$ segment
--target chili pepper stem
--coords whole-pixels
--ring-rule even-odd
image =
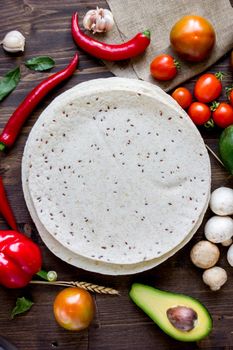
[[[149,30],[145,30],[145,32],[144,30],[142,34],[145,35],[149,40],[151,35]]]
[[[30,284],[52,285],[56,286],[71,287],[78,287],[84,289],[88,291],[94,292],[100,294],[106,294],[115,295],[119,295],[119,292],[116,290],[115,289],[97,285],[91,283],[85,282],[81,282],[75,281],[77,282],[69,281],[71,282],[63,281],[54,281],[56,282],[42,281],[33,280],[29,282],[31,283]]]

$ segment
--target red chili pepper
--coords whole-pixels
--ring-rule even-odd
[[[1,176],[0,178],[0,212],[1,214],[5,219],[9,225],[13,230],[17,230],[17,227],[14,215],[11,208],[8,200],[6,194]]]
[[[37,273],[41,268],[42,261],[42,257],[39,248],[32,240],[20,233],[15,231],[0,231],[0,284],[8,288],[21,288],[27,285],[31,280],[33,275]]]
[[[72,32],[73,38],[77,45],[85,51],[94,56],[98,58],[111,61],[115,61],[128,59],[136,56],[144,52],[150,43],[150,31],[148,30],[138,34],[127,42],[118,45],[112,44],[108,44],[100,42],[84,34],[79,27],[78,22],[78,14],[74,13],[72,17]]]
[[[77,66],[78,60],[78,54],[76,53],[74,57],[68,66],[64,69],[52,75],[43,81],[38,85],[28,94],[24,100],[15,111],[10,118],[7,123],[3,131],[0,136],[0,151],[2,151],[9,147],[13,145],[23,125],[27,118],[34,109],[45,96],[55,87],[61,82],[71,76],[74,72]]]

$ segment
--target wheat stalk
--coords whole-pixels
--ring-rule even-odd
[[[211,148],[206,144],[205,145],[207,149],[218,161],[223,167],[225,167],[222,161],[221,160]]]
[[[102,294],[115,295],[119,295],[119,292],[116,290],[115,289],[90,283],[86,282],[82,282],[76,281],[75,282],[71,281],[70,282],[64,281],[56,281],[52,282],[44,281],[33,280],[29,282],[32,284],[37,284],[50,285],[54,285],[68,287],[78,287],[94,293]]]

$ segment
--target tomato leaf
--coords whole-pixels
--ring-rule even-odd
[[[21,68],[17,67],[12,70],[6,73],[2,79],[0,79],[0,101],[2,101],[10,92],[14,90],[18,83],[20,79],[20,69]]]
[[[55,63],[55,62],[51,57],[45,56],[38,56],[40,57],[35,57],[25,62],[25,64],[29,69],[37,71],[45,71],[50,69],[54,67]]]
[[[13,319],[16,315],[21,314],[27,311],[31,308],[34,303],[28,299],[27,299],[24,297],[20,298],[17,298],[16,302],[16,306],[13,309],[11,315],[11,319]]]

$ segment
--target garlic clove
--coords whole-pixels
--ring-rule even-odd
[[[83,24],[84,28],[88,30],[92,30],[92,26],[95,21],[96,15],[96,10],[89,10],[86,14],[83,19]]]
[[[18,31],[14,30],[7,33],[1,43],[5,51],[13,53],[15,52],[24,51],[25,43],[25,37]]]
[[[106,23],[105,18],[104,18],[100,16],[99,15],[96,19],[95,30],[94,28],[94,33],[97,32],[102,32],[106,31]]]

